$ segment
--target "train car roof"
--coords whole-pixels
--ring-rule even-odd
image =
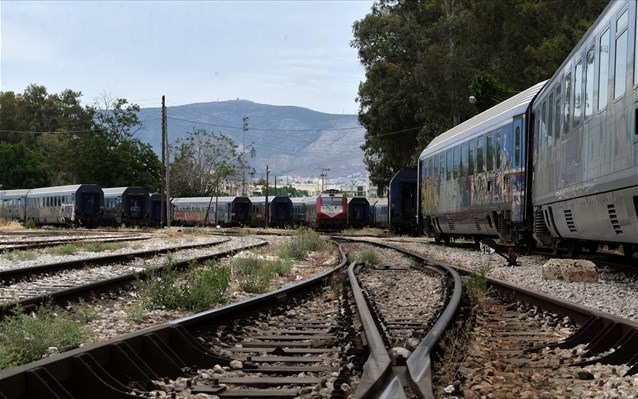
[[[79,185],[74,185],[58,186],[42,188],[36,188],[29,191],[29,196],[35,195],[52,194],[65,194],[74,193],[80,190],[85,188],[92,189],[98,189],[95,191],[103,191],[100,187],[95,184],[77,184]]]
[[[430,155],[445,149],[450,145],[461,139],[471,136],[478,133],[491,130],[507,122],[511,121],[514,117],[525,113],[530,103],[536,95],[544,86],[547,81],[543,81],[519,93],[464,122],[441,134],[432,140],[420,155],[420,159],[426,155]]]
[[[14,190],[0,190],[0,199],[8,199],[25,197],[31,190],[29,189],[16,189]]]
[[[386,197],[382,197],[384,198],[370,198],[368,199],[371,206],[380,205],[387,205],[388,203],[388,198]]]
[[[365,197],[360,196],[358,197],[350,197],[346,200],[348,200],[348,203],[350,203],[354,201],[355,203],[359,202],[363,203],[365,202],[369,203],[369,200]]]
[[[104,188],[102,189],[105,195],[119,195],[124,194],[128,189],[132,192],[144,192],[148,195],[148,191],[143,187],[137,186],[133,186],[129,187],[120,187]]]
[[[176,204],[188,204],[192,203],[196,204],[207,203],[211,203],[211,197],[177,197],[171,199],[171,203]],[[216,200],[219,204],[221,202],[229,203],[233,202],[236,197],[212,197],[212,203],[214,204]]]

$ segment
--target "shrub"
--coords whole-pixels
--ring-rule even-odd
[[[26,221],[25,226],[28,229],[33,229],[37,228],[37,226],[34,220],[32,219],[30,219]]]
[[[169,258],[161,270],[153,271],[145,281],[137,280],[135,284],[141,303],[148,308],[185,309],[193,311],[203,310],[219,303],[223,303],[227,292],[230,286],[230,268],[219,265],[213,261],[209,261],[201,267],[194,261],[189,265],[185,278],[181,278],[174,266],[174,262]],[[138,321],[144,318],[133,310],[128,315],[134,320]]]
[[[263,261],[255,257],[246,257],[233,259],[232,266],[233,271],[241,289],[246,292],[251,293],[264,293],[268,288],[272,279],[272,273],[263,270]]]
[[[11,251],[7,253],[6,254],[7,259],[12,261],[14,260],[23,261],[27,261],[36,259],[37,257],[36,253],[32,251],[27,251],[18,250],[14,251]]]
[[[212,261],[208,261],[204,266],[197,268],[191,268],[188,275],[185,288],[184,302],[183,306],[188,309],[195,311],[206,309],[211,307],[216,304],[223,303],[230,286],[231,271],[229,267],[219,265]]]
[[[73,244],[68,244],[64,245],[50,248],[47,252],[50,254],[61,255],[71,255],[75,254],[78,250],[77,246]]]
[[[87,323],[95,319],[98,313],[88,304],[82,299],[79,299],[77,303],[70,305],[71,309],[77,314],[81,321]]]
[[[121,242],[112,242],[108,243],[102,242],[92,242],[84,244],[83,249],[88,252],[100,252],[110,250],[115,250],[124,248],[128,246],[128,244]]]
[[[466,291],[471,298],[477,301],[481,301],[487,294],[488,289],[487,286],[487,276],[491,269],[490,267],[485,265],[481,265],[476,272],[472,273],[465,278],[463,282]]]
[[[0,324],[0,369],[6,369],[40,359],[47,353],[47,348],[56,347],[60,352],[75,348],[90,338],[89,330],[67,317],[58,315],[51,306],[45,305],[36,312],[30,315],[19,313],[15,315],[6,317]]]
[[[381,264],[381,260],[377,253],[373,251],[369,250],[362,251],[359,257],[361,262],[365,263],[369,265],[374,266]]]
[[[296,235],[291,238],[287,243],[282,246],[278,252],[279,256],[286,259],[304,260],[307,259],[308,253],[312,251],[316,251],[325,249],[327,245],[326,241],[315,231],[305,228],[301,228]]]

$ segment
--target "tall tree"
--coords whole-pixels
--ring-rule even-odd
[[[252,147],[245,152],[238,151],[238,146],[230,137],[220,133],[195,128],[183,138],[179,138],[171,148],[173,161],[170,165],[170,172],[171,192],[176,196],[208,196],[221,193],[220,191],[224,184],[232,181],[236,185],[240,182],[244,168],[250,169],[247,161],[248,157],[254,157],[255,153]]]
[[[359,121],[366,129],[364,159],[372,181],[383,188],[398,169],[415,166],[419,154],[433,138],[473,115],[502,101],[542,80],[549,78],[607,4],[609,0],[566,0],[562,1],[514,0],[496,1],[470,0],[461,2],[453,0],[379,0],[373,6],[371,12],[353,25],[353,46],[358,50],[359,58],[366,71],[366,80],[359,85]],[[476,106],[468,101],[470,94],[477,98]]]
[[[48,169],[46,165],[44,156],[30,149],[23,143],[14,144],[0,143],[0,189],[24,189],[29,188],[44,187],[50,184]]]

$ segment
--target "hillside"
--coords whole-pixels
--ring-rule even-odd
[[[264,105],[244,100],[234,100],[167,107],[169,143],[173,144],[178,137],[183,137],[194,128],[199,128],[221,132],[229,136],[241,146],[244,139],[242,128],[242,119],[245,115],[249,117],[249,127],[245,138],[246,146],[253,144],[256,150],[256,156],[251,162],[259,174],[268,164],[274,175],[318,176],[323,168],[330,168],[329,177],[338,177],[364,172],[363,153],[360,147],[364,142],[364,129],[359,125],[356,115],[327,114],[300,107]],[[161,153],[161,108],[143,108],[139,115],[144,124],[144,128],[136,134],[139,139],[152,145],[157,153]]]

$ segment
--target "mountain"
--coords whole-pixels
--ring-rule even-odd
[[[260,177],[268,164],[273,176],[294,176],[317,177],[322,173],[322,169],[329,169],[329,178],[342,177],[365,171],[361,146],[364,142],[364,128],[359,125],[356,115],[327,114],[296,106],[276,106],[256,103],[245,100],[233,100],[175,106],[167,107],[168,140],[173,145],[177,138],[185,137],[194,127],[222,133],[230,137],[241,147],[244,141],[243,124],[243,117],[248,115],[248,129],[245,135],[246,146],[253,145],[257,156],[250,161]],[[143,108],[138,115],[144,127],[134,136],[151,145],[157,153],[161,155],[161,108]]]

